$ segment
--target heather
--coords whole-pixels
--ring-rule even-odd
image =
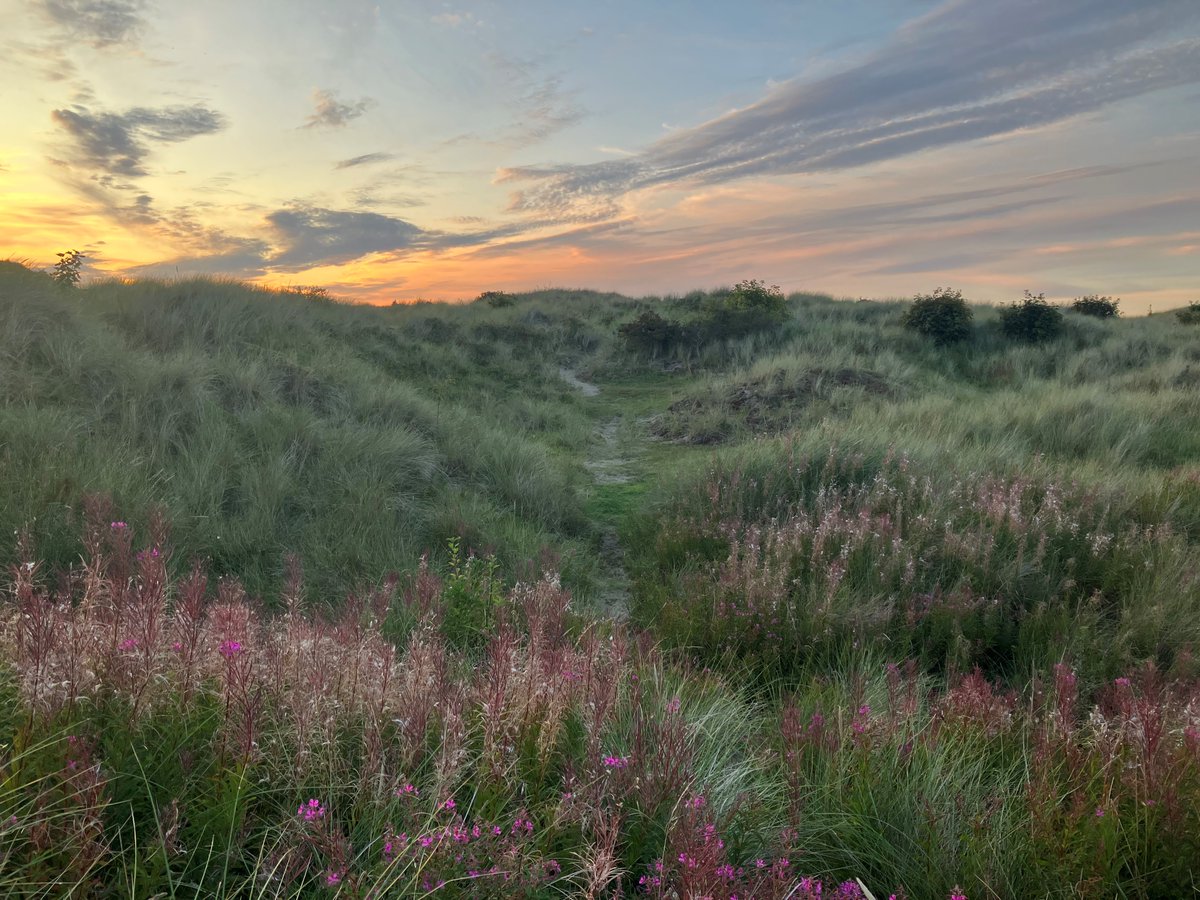
[[[0,821],[0,892],[7,896],[876,898],[1177,897],[1195,889],[1200,807],[1200,354],[1193,329],[1173,315],[1127,318],[1029,300],[998,308],[969,304],[950,287],[912,301],[838,301],[745,282],[731,289],[640,300],[585,291],[483,292],[475,303],[366,309],[336,303],[319,290],[269,291],[212,279],[71,285],[11,264],[0,267],[0,527]],[[1027,306],[1031,332],[1005,324]]]

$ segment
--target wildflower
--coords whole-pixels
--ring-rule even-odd
[[[666,706],[669,713],[674,714],[679,713],[681,706],[681,701],[679,697],[673,697]]]
[[[111,529],[115,531],[120,531],[128,528],[127,522],[121,521],[114,521],[110,523]]]
[[[966,894],[956,885],[949,897],[948,900],[967,900]]]
[[[342,873],[331,870],[326,873],[325,881],[326,885],[332,887],[338,885],[342,879]]]
[[[445,800],[442,805],[442,808],[446,810],[454,810],[456,806],[455,800],[452,797]]]
[[[230,659],[241,652],[243,648],[240,642],[233,640],[226,640],[220,644],[218,651],[225,659]]]
[[[305,803],[300,805],[297,810],[297,817],[302,819],[307,822],[312,822],[324,818],[326,810],[321,801],[315,798],[311,798]]]
[[[410,783],[406,783],[395,791],[395,796],[399,797],[410,796],[419,797],[419,791]]]
[[[624,768],[629,765],[629,756],[617,756],[609,755],[602,758],[602,763],[606,768],[615,769]]]
[[[1101,807],[1097,807],[1095,811],[1095,818],[1102,818],[1105,814],[1105,810]]]
[[[1119,677],[1115,679],[1114,684],[1120,687],[1129,687],[1131,683],[1130,679],[1127,677]]]
[[[171,646],[172,651],[177,652],[181,652],[183,648],[182,643],[178,641],[174,641]]]
[[[138,641],[134,638],[126,638],[118,644],[118,649],[124,652],[129,652],[135,650],[138,645]]]

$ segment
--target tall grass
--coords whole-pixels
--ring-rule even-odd
[[[1200,832],[1200,682],[1142,666],[1083,699],[1075,671],[1063,664],[1040,672],[1023,692],[1003,687],[979,674],[923,675],[919,661],[850,649],[837,670],[797,688],[748,699],[730,679],[666,658],[642,635],[579,620],[552,572],[507,591],[490,586],[480,561],[461,560],[443,576],[424,568],[406,582],[348,599],[334,617],[306,615],[300,571],[294,565],[273,617],[231,580],[210,584],[203,569],[172,580],[165,522],[153,523],[146,535],[93,506],[81,569],[55,589],[25,545],[9,577],[0,628],[6,663],[0,683],[0,883],[7,895],[252,896],[607,896],[618,892],[659,896],[815,897],[835,884],[840,896],[979,897],[1168,896],[1191,885]],[[461,644],[461,610],[473,604],[489,611],[491,626]]]

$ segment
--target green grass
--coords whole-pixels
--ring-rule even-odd
[[[878,896],[945,897],[958,884],[972,897],[1179,896],[1194,888],[1200,790],[1193,698],[1200,680],[1200,342],[1172,316],[1102,321],[1067,312],[1061,337],[1033,347],[1004,339],[995,309],[978,307],[970,339],[943,349],[902,326],[903,304],[792,295],[784,325],[732,339],[715,336],[656,355],[630,351],[617,329],[650,308],[683,323],[704,317],[708,296],[635,299],[574,289],[518,294],[512,304],[360,308],[208,278],[62,288],[16,264],[0,271],[0,529],[31,539],[0,546],[0,566],[9,572],[0,626],[0,820],[16,814],[21,828],[0,833],[0,893],[32,897],[63,889],[127,896],[317,896],[339,865],[367,884],[419,895],[427,872],[448,872],[479,891],[451,855],[391,866],[380,855],[390,828],[431,833],[452,820],[436,803],[453,793],[464,822],[536,818],[536,839],[508,849],[527,896],[602,895],[616,877],[627,894],[660,858],[680,895],[711,893],[675,861],[704,851],[706,824],[723,834],[722,861],[794,856],[798,874],[865,881]],[[175,651],[193,559],[212,580],[196,672]],[[82,736],[107,777],[99,794],[71,772],[71,735]],[[629,623],[598,620],[588,601],[624,591],[623,559],[632,589]],[[294,809],[312,796],[328,803],[336,830],[302,830]],[[274,608],[301,592],[289,617],[270,618],[216,578],[229,575]],[[248,691],[218,649],[231,636],[248,641]],[[131,556],[161,543],[168,581],[158,592],[154,563]],[[37,686],[79,695],[62,708],[30,696]],[[239,714],[253,720],[256,750],[238,752]],[[425,792],[419,811],[391,792],[408,780]],[[589,398],[559,377],[561,366],[600,388]],[[131,523],[133,544],[118,548],[109,518]],[[290,556],[303,564],[303,588],[288,580]],[[778,878],[760,896],[786,896],[793,886]],[[131,634],[155,651],[120,649]],[[106,843],[89,842],[95,814]]]

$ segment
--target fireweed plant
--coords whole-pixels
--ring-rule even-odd
[[[490,607],[496,628],[477,650],[458,649],[446,638],[445,579],[425,566],[415,577],[349,598],[336,615],[312,616],[300,608],[301,573],[293,562],[278,615],[268,615],[230,579],[211,584],[200,566],[178,581],[166,574],[173,551],[165,521],[148,522],[143,535],[94,501],[79,569],[48,585],[27,542],[9,574],[0,636],[6,658],[0,739],[0,879],[8,896],[120,891],[132,896],[631,896],[746,897],[1157,896],[1187,883],[1200,852],[1200,686],[1182,659],[1166,671],[1149,662],[1085,691],[1075,670],[1065,662],[1039,671],[1024,690],[960,665],[942,671],[920,657],[864,645],[843,669],[753,698],[732,688],[732,678],[668,653],[648,634],[579,619],[553,573],[510,588]],[[996,490],[996,503],[1017,504],[1023,494]]]

